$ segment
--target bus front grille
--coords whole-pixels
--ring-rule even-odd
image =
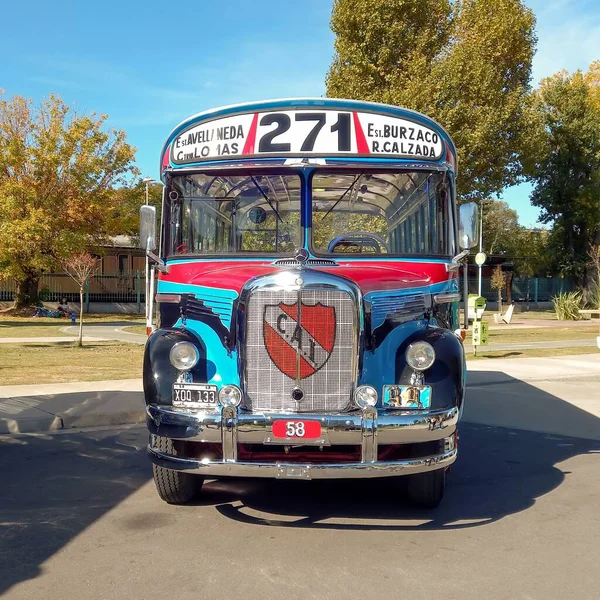
[[[356,376],[357,337],[356,307],[353,298],[345,291],[312,289],[293,291],[258,289],[251,293],[247,306],[245,352],[246,408],[254,412],[295,412],[299,413],[344,411],[349,409]]]

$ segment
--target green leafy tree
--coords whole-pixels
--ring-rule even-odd
[[[563,275],[573,277],[583,289],[587,300],[595,280],[594,267],[590,259],[594,246],[600,238],[600,107],[598,90],[600,66],[595,62],[585,76],[581,71],[571,74],[564,71],[542,81],[540,88],[535,93],[535,108],[544,127],[544,137],[538,159],[531,167],[531,179],[535,185],[531,198],[532,203],[542,209],[540,221],[552,224],[551,249],[556,267]]]
[[[108,217],[114,209],[112,192],[115,186],[128,183],[130,174],[134,173],[134,148],[127,144],[124,131],[105,130],[106,115],[78,115],[57,96],[52,95],[37,106],[21,96],[0,100],[0,278],[13,278],[16,282],[15,309],[34,303],[40,275],[58,265],[60,260],[100,243],[106,237]]]
[[[327,95],[388,103],[420,111],[437,120],[449,131],[458,148],[459,166],[458,190],[462,199],[488,198],[517,181],[521,173],[521,156],[533,153],[531,147],[537,137],[529,134],[536,120],[529,103],[531,66],[536,40],[534,31],[535,17],[521,0],[497,0],[490,2],[469,0],[334,0],[331,26],[335,36],[335,54],[327,79]]]
[[[111,211],[108,216],[107,225],[107,230],[110,235],[129,235],[136,238],[139,233],[139,210],[141,205],[145,204],[145,184],[139,179],[128,185],[114,189],[111,193]],[[151,183],[148,187],[149,204],[157,208],[157,222],[160,223],[161,218],[163,186],[159,183]]]

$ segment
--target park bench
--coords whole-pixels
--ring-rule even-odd
[[[591,320],[592,319],[600,319],[600,309],[580,309],[578,314],[585,315],[590,315]]]
[[[510,324],[514,310],[514,304],[511,304],[508,308],[506,312],[503,314],[498,313],[494,314],[494,319],[495,323],[501,323]]]

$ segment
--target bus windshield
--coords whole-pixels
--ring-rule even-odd
[[[314,255],[328,256],[345,254],[449,257],[455,254],[453,217],[450,180],[446,171],[336,171],[320,168],[309,175],[311,215],[301,220],[301,177],[300,173],[284,174],[230,174],[204,173],[176,175],[171,179],[167,201],[168,229],[167,250],[169,255],[217,255],[244,254],[290,255],[303,245],[302,223],[311,222],[311,250]]]
[[[351,253],[378,255],[429,255],[447,257],[455,254],[450,189],[447,173],[438,171],[338,173],[323,170],[315,173],[312,179],[312,251],[318,255],[331,255]]]
[[[301,188],[299,175],[236,175],[194,174],[177,176],[172,179],[169,196],[170,212],[169,255],[191,254],[196,255],[270,253],[291,253],[301,245],[300,206]]]

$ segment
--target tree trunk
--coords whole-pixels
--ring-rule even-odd
[[[505,283],[506,301],[509,306],[512,302],[512,283],[514,275],[513,271],[509,271],[506,276]]]
[[[27,275],[24,279],[17,281],[16,290],[14,296],[14,303],[13,307],[16,309],[32,306],[38,299],[38,295],[39,277],[31,275]]]
[[[501,287],[497,289],[498,297],[498,310],[499,314],[502,314],[502,289]]]
[[[83,326],[84,303],[84,288],[80,286],[80,314],[79,335],[79,339],[78,346],[82,348]]]

